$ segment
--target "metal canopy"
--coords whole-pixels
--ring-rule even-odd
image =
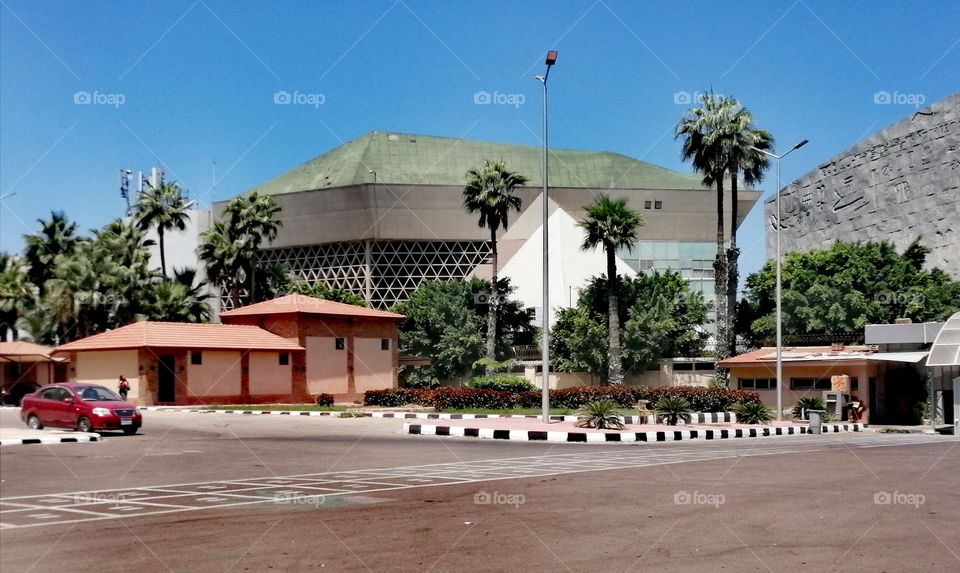
[[[927,363],[927,367],[946,366],[955,366],[960,365],[960,312],[959,312],[950,317],[939,333],[930,351]]]
[[[916,363],[921,361],[930,354],[926,351],[918,351],[916,352],[881,352],[875,353],[865,356],[866,360],[879,361],[903,362],[908,363]]]

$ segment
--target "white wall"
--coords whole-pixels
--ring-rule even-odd
[[[348,383],[347,378],[348,370],[346,338],[344,342],[345,346],[343,350],[336,350],[334,337],[306,337],[305,341],[306,355],[306,375],[308,392],[314,396],[321,393],[340,394],[348,392]]]
[[[362,338],[356,337],[354,341],[354,376],[356,392],[360,393],[370,390],[384,389],[393,387],[393,365],[392,361],[393,349],[381,350],[381,338]]]
[[[241,394],[241,353],[237,351],[202,351],[202,365],[195,365],[191,363],[191,355],[187,356],[187,382],[190,395],[198,397],[209,396],[232,396]]]
[[[139,386],[138,382],[139,376],[138,350],[124,350],[122,351],[107,351],[77,352],[76,373],[77,381],[102,385],[118,392],[119,375],[124,375],[130,384],[128,399],[132,400],[138,397]]]
[[[279,352],[250,352],[249,357],[249,391],[251,395],[264,394],[292,394],[292,372],[291,368],[292,356],[287,365],[279,365]]]

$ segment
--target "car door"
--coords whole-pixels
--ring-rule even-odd
[[[78,413],[81,409],[78,398],[71,389],[62,386],[61,391],[60,400],[61,408],[59,416],[59,425],[70,428],[75,427],[79,416]]]
[[[59,419],[62,419],[62,412],[64,404],[61,397],[61,387],[51,387],[43,390],[39,395],[35,412],[44,426],[55,426],[60,425]]]

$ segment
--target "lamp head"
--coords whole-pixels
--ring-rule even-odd
[[[547,66],[551,66],[556,63],[557,55],[558,54],[557,50],[551,50],[547,52],[545,63]]]

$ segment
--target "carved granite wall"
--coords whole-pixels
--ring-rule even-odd
[[[933,250],[928,257],[928,266],[935,266],[960,279],[960,125],[960,93],[953,95],[870,137],[784,188],[781,193],[781,247],[784,252],[826,248],[839,239],[847,241],[891,240],[901,251],[918,237]],[[771,198],[764,206],[767,223],[766,243],[768,258],[775,257],[776,216],[775,203]]]

